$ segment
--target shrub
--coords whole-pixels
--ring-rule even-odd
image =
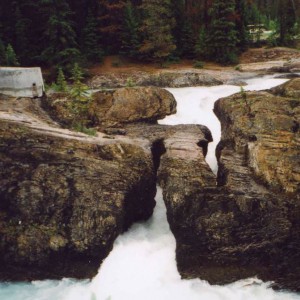
[[[126,87],[134,87],[135,85],[134,81],[133,81],[132,77],[128,77],[126,81]]]
[[[204,66],[204,62],[200,61],[195,61],[194,65],[192,66],[195,68],[197,68],[202,69]]]
[[[73,130],[86,134],[90,136],[95,136],[97,135],[97,131],[93,128],[88,128],[82,123],[75,123],[73,126]]]
[[[67,83],[65,77],[65,76],[61,67],[58,70],[58,74],[56,82],[56,90],[60,92],[67,92]]]

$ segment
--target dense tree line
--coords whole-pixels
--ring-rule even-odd
[[[222,63],[235,62],[237,54],[249,46],[250,40],[248,25],[264,23],[267,27],[272,24],[278,34],[276,42],[282,45],[289,45],[295,33],[298,12],[300,6],[297,0],[165,0],[12,0],[0,2],[0,65],[30,65],[37,64],[45,66],[60,66],[66,68],[75,62],[84,63],[100,62],[103,55],[118,54],[135,59],[160,62],[182,58],[202,59],[214,60]]]

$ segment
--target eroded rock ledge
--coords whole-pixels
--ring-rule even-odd
[[[219,169],[216,187],[210,175],[203,177],[203,171],[197,171],[197,162],[187,167],[190,172],[175,172],[163,163],[168,160],[168,156],[161,158],[162,162],[159,172],[164,189],[164,195],[168,210],[168,219],[177,242],[176,250],[178,269],[184,278],[201,278],[213,283],[222,284],[252,276],[258,276],[265,280],[274,280],[277,286],[299,291],[300,278],[300,144],[299,122],[300,118],[300,99],[294,97],[300,92],[300,81],[297,79],[271,91],[242,93],[216,101],[214,110],[222,125],[222,138],[217,150]]]
[[[83,278],[95,276],[101,262],[108,254],[116,237],[136,221],[145,220],[151,216],[155,204],[156,178],[153,166],[151,152],[125,141],[102,142],[98,140],[88,141],[70,136],[59,137],[8,121],[0,121],[0,134],[1,138],[0,153],[1,157],[0,180],[0,207],[1,211],[0,220],[1,243],[0,245],[2,278],[7,279],[31,279],[73,277]],[[15,274],[9,267],[16,269]]]
[[[184,278],[198,278],[221,284],[252,276],[275,281],[278,286],[299,291],[300,265],[300,165],[299,146],[300,80],[294,80],[271,91],[242,93],[216,101],[215,111],[222,124],[222,139],[217,150],[219,169],[217,178],[212,172],[204,160],[211,137],[209,130],[202,125],[190,125],[166,126],[154,124],[159,117],[174,111],[174,103],[169,94],[157,98],[158,108],[144,118],[139,118],[145,111],[129,108],[130,115],[135,116],[131,123],[123,123],[122,118],[110,122],[106,112],[98,121],[105,133],[98,132],[97,137],[91,137],[64,129],[54,122],[35,100],[0,100],[0,234],[1,279],[28,279],[59,278],[63,276],[86,278],[95,274],[102,259],[108,254],[117,235],[127,229],[134,221],[146,219],[152,214],[156,180],[162,185],[168,220],[177,242],[176,256],[179,271]],[[63,104],[53,108],[64,117],[64,102],[55,102]],[[122,93],[135,95],[136,90],[129,91],[125,89]],[[107,100],[114,96],[104,93]],[[142,98],[138,95],[136,99],[139,104]],[[120,126],[106,128],[107,124]],[[103,103],[117,103],[109,100]]]
[[[117,123],[122,128],[106,128],[106,133],[98,132],[96,137],[92,137],[65,129],[51,119],[41,106],[40,100],[26,99],[1,98],[0,103],[0,264],[0,280],[25,280],[68,277],[91,278],[97,273],[100,264],[112,248],[115,238],[134,222],[144,220],[151,217],[155,203],[154,198],[156,191],[157,171],[162,153],[182,149],[182,160],[190,156],[201,160],[198,165],[205,165],[204,157],[211,134],[207,128],[199,125],[177,126],[166,126],[155,124],[155,120],[175,111],[176,103],[173,96],[167,92],[154,88],[118,90],[119,100],[125,101],[124,108],[134,116],[130,124],[122,124],[123,118],[114,119],[113,124]],[[69,118],[65,98],[57,98],[52,108],[58,120],[67,125]],[[121,106],[114,98],[114,93],[103,92],[103,98],[115,100],[109,102],[111,107]],[[110,123],[111,117],[101,119],[101,125]],[[144,96],[146,107],[138,108],[137,102],[141,105]],[[147,104],[153,100],[154,108]],[[51,109],[50,102],[46,109]],[[137,120],[144,121],[137,124]]]

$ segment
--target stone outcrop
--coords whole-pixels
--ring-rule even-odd
[[[104,125],[106,133],[98,132],[96,138],[64,129],[54,122],[49,117],[34,100],[0,101],[0,262],[4,267],[0,272],[1,279],[25,279],[58,278],[64,276],[87,278],[93,276],[102,260],[110,251],[115,238],[137,220],[145,220],[152,214],[156,180],[160,181],[167,209],[168,221],[177,241],[176,252],[178,270],[184,278],[201,278],[213,283],[223,284],[251,276],[257,276],[266,280],[274,280],[277,286],[299,290],[300,266],[300,132],[300,80],[296,79],[269,91],[240,93],[217,101],[214,109],[222,125],[222,139],[217,149],[219,167],[218,176],[214,175],[204,160],[208,144],[212,139],[209,129],[200,125],[188,125],[168,126],[154,124],[157,119],[174,111],[174,99],[166,92],[155,88],[131,89],[98,93],[89,112],[96,124]]]
[[[108,140],[102,132],[93,137],[63,129],[48,116],[39,104],[41,100],[5,98],[1,96],[0,105],[0,260],[1,265],[0,276],[1,280],[24,280],[67,277],[90,278],[96,274],[100,264],[112,248],[115,238],[134,222],[147,219],[151,216],[155,203],[154,198],[156,191],[156,177],[150,143],[146,140],[128,138],[121,136]]]
[[[177,71],[163,71],[156,73],[151,73],[138,71],[133,73],[125,73],[107,74],[97,75],[92,78],[88,83],[89,86],[94,89],[105,88],[116,88],[132,86],[145,86],[168,87],[181,87],[204,86],[209,86],[218,85],[222,84],[222,81],[208,72],[203,71],[191,70],[186,71],[184,70],[179,70]]]
[[[288,61],[288,60],[300,58],[300,51],[297,49],[282,47],[275,47],[273,48],[251,48],[243,53],[240,57],[241,62],[244,63],[255,63],[273,61],[277,61],[281,60],[284,61]]]
[[[84,121],[88,121],[89,125],[97,126],[102,129],[129,123],[141,122],[154,123],[158,120],[164,118],[168,115],[176,113],[176,101],[173,95],[166,90],[154,87],[138,87],[134,88],[121,88],[116,90],[102,91],[95,92],[91,97],[92,99],[89,104],[86,111],[80,116]],[[70,127],[75,122],[80,121],[70,108],[70,104],[72,100],[68,94],[64,93],[54,93],[43,100],[43,106],[55,120],[64,126]]]
[[[205,166],[198,169],[199,164],[196,155],[191,155],[183,161],[179,160],[175,165],[180,165],[182,169],[173,171],[174,160],[170,160],[168,152],[162,156],[159,172],[164,190],[164,195],[168,210],[168,220],[177,242],[176,252],[178,269],[183,277],[188,278],[199,277],[213,283],[223,284],[251,276],[257,276],[266,280],[274,280],[279,287],[299,290],[300,270],[300,222],[300,158],[299,154],[300,144],[299,128],[300,100],[294,97],[300,90],[299,80],[295,80],[273,91],[241,93],[217,101],[214,109],[222,125],[222,138],[217,150],[219,169],[216,182]],[[175,153],[183,150],[175,145]]]
[[[0,233],[1,237],[0,248],[1,265],[0,278],[5,279],[34,279],[67,277],[90,278],[96,274],[100,264],[112,248],[113,242],[118,235],[124,231],[135,221],[145,220],[151,216],[155,202],[156,180],[151,153],[142,147],[125,141],[92,139],[88,141],[83,138],[65,135],[61,137],[10,121],[0,120],[0,127],[0,211]]]
[[[284,73],[294,73],[300,71],[300,62],[299,64],[300,56],[300,51],[296,49],[281,47],[277,47],[273,48],[266,48],[250,49],[241,55],[240,59],[242,63],[237,67],[240,71],[247,72],[273,73],[279,72]]]
[[[106,134],[98,132],[96,138],[61,128],[57,123],[53,122],[41,107],[39,100],[23,99],[1,99],[0,104],[0,261],[2,267],[0,271],[0,280],[25,280],[68,277],[89,278],[95,275],[102,261],[108,254],[116,237],[130,226],[133,222],[150,218],[155,204],[156,176],[162,153],[168,154],[168,161],[173,162],[171,175],[179,174],[187,163],[190,167],[196,162],[194,185],[198,181],[195,174],[203,168],[205,173],[210,171],[204,160],[208,144],[212,139],[210,132],[205,126],[191,125],[166,126],[144,122],[124,124],[122,128],[106,128]],[[145,115],[153,115],[153,109],[149,108]]]
[[[155,123],[157,120],[162,119],[169,115],[176,113],[176,102],[174,96],[166,90],[154,87],[146,87],[144,88],[124,88],[114,91],[98,92],[93,95],[93,100],[89,108],[89,119],[91,119],[94,125],[109,126],[114,126],[126,123],[143,122]]]
[[[269,61],[263,62],[251,63],[239,64],[236,68],[242,72],[258,72],[262,73],[271,72],[280,72],[286,68],[284,68],[286,61],[282,60],[278,60],[280,61]]]

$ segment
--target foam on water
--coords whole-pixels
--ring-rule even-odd
[[[300,295],[286,292],[276,292],[269,288],[269,284],[254,278],[243,280],[224,286],[213,286],[204,281],[198,280],[181,280],[176,268],[175,253],[176,242],[170,230],[166,217],[166,210],[163,202],[161,189],[158,188],[156,209],[151,219],[144,223],[139,223],[132,226],[129,231],[119,237],[114,244],[114,249],[103,263],[97,276],[91,281],[77,281],[66,279],[59,281],[37,281],[32,283],[6,284],[0,284],[0,300],[142,300],[258,300],[300,300]],[[211,130],[215,140],[211,148],[213,150],[220,137],[220,124],[212,112],[213,102],[219,98],[238,92],[241,88],[234,86],[219,86],[176,89],[170,89],[178,102],[178,112],[176,116],[171,116],[160,122],[166,124],[202,124],[208,126]],[[284,80],[266,77],[248,80],[249,84],[245,89],[256,90],[268,88],[284,82]],[[216,161],[213,153],[209,153],[208,162],[212,169],[216,171]]]
[[[213,111],[214,102],[220,98],[229,96],[240,91],[241,87],[237,86],[224,85],[208,87],[179,88],[177,89],[173,88],[168,90],[175,96],[177,103],[177,114],[166,117],[166,118],[158,123],[171,125],[182,124],[201,124],[207,126],[213,134],[213,142],[209,144],[208,153],[206,159],[212,169],[216,174],[217,168],[217,163],[215,154],[215,150],[221,136],[221,127],[219,122]],[[281,84],[287,81],[287,79],[277,79],[273,77],[276,75],[269,75],[261,77],[246,80],[247,85],[242,88],[246,91],[263,90],[268,89]]]

